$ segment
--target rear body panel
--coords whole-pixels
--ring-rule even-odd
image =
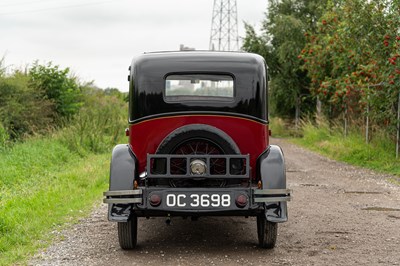
[[[251,169],[255,169],[258,156],[265,151],[268,146],[268,125],[257,121],[240,117],[216,115],[202,115],[180,115],[169,117],[163,117],[147,120],[130,125],[130,136],[129,141],[131,149],[138,159],[139,163],[139,173],[145,172],[146,160],[147,154],[155,154],[160,143],[174,130],[183,126],[193,124],[206,124],[217,128],[223,131],[231,137],[238,146],[241,154],[250,154],[250,165]],[[252,178],[255,179],[255,171],[251,171]]]

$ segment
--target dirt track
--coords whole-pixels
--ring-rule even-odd
[[[115,223],[111,223],[106,220],[106,208],[104,204],[97,208],[90,217],[62,233],[64,240],[56,243],[30,261],[32,265],[206,265],[214,264],[244,265],[400,265],[400,188],[386,182],[389,177],[366,170],[333,161],[277,139],[271,141],[281,146],[285,152],[288,183],[288,187],[293,189],[293,199],[289,204],[289,222],[280,225],[277,247],[273,250],[264,250],[257,247],[256,223],[254,218],[231,217],[221,218],[215,217],[201,218],[197,221],[186,220],[175,218],[170,226],[165,225],[165,219],[139,219],[138,240],[138,249],[133,251],[124,251],[119,248]]]

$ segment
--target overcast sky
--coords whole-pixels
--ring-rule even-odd
[[[5,65],[16,68],[21,68],[38,59],[41,64],[51,61],[63,68],[68,67],[83,81],[94,81],[96,85],[102,88],[115,87],[123,91],[128,91],[127,70],[133,56],[146,52],[178,50],[180,44],[202,50],[208,49],[210,35],[212,11],[214,0],[116,0],[112,1],[92,0],[0,0],[0,57],[5,56]],[[259,29],[267,5],[267,0],[237,0],[239,28],[239,36],[244,38],[244,31],[243,20]]]

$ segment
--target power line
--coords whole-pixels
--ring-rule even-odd
[[[7,15],[14,15],[28,13],[35,13],[47,11],[56,10],[60,10],[65,9],[82,7],[89,6],[99,5],[109,3],[115,2],[117,1],[107,0],[109,1],[104,1],[88,3],[71,5],[60,6],[44,8],[27,10],[0,13],[0,16]]]
[[[3,3],[0,3],[0,7],[12,7],[16,6],[27,5],[41,3],[50,2],[54,2],[54,0],[38,0],[34,1],[20,2]]]

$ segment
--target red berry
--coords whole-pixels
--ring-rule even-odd
[[[325,25],[327,24],[327,21],[326,20],[322,20],[322,24]]]

